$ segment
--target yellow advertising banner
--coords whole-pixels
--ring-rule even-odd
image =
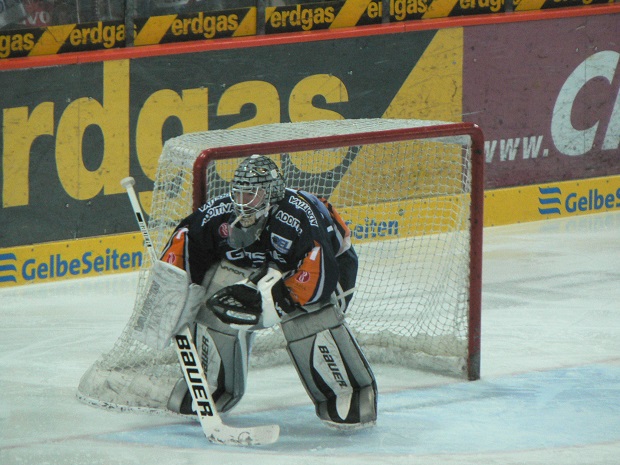
[[[123,234],[111,236],[103,236],[70,241],[63,241],[0,249],[0,288],[31,283],[43,283],[77,278],[98,276],[138,270],[142,266],[143,256],[143,244],[141,234]]]
[[[573,181],[557,182],[549,184],[522,186],[512,188],[489,190],[485,192],[485,226],[494,226],[574,216],[620,210],[620,176],[613,176]]]

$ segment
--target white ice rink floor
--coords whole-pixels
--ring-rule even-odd
[[[620,212],[485,229],[483,298],[482,380],[471,382],[393,368],[375,367],[380,391],[378,425],[373,429],[348,435],[333,432],[319,423],[292,367],[250,372],[248,394],[227,420],[232,424],[280,423],[282,436],[276,444],[247,449],[208,444],[196,422],[176,417],[104,411],[80,403],[74,396],[80,377],[93,362],[115,342],[132,311],[137,273],[0,290],[0,465],[107,465],[124,464],[157,465],[241,464],[245,465],[364,464],[572,464],[620,464]]]

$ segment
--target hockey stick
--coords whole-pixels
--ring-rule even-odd
[[[190,328],[186,325],[177,335],[173,336],[172,341],[178,356],[183,373],[193,400],[193,405],[205,435],[211,442],[228,445],[258,445],[275,443],[279,436],[279,425],[268,425],[249,427],[234,427],[224,424],[216,408],[191,333]],[[141,208],[134,189],[135,180],[130,176],[121,180],[121,185],[126,189],[149,255],[152,261],[156,262],[158,258],[151,241],[147,226],[144,220]]]

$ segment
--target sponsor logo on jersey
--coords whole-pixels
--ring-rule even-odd
[[[214,206],[209,202],[198,209],[204,214],[201,226],[203,226],[212,218],[226,214],[232,212],[233,207],[232,203],[227,203]]]
[[[224,223],[222,224],[221,224],[218,230],[219,235],[223,238],[225,238],[229,236],[230,232],[228,223]]]
[[[172,252],[168,252],[165,257],[165,261],[170,264],[174,264],[176,262],[177,256]]]
[[[308,203],[307,203],[302,199],[297,197],[291,196],[288,201],[291,204],[296,208],[305,212],[307,216],[311,226],[318,227],[318,222],[316,218],[314,213]]]
[[[296,230],[296,231],[300,236],[303,232],[303,228],[301,228],[300,221],[293,216],[281,210],[279,210],[276,215],[275,218],[281,222],[291,227]]]
[[[266,258],[266,254],[262,252],[250,252],[243,249],[234,249],[236,250],[226,251],[226,258],[233,263],[241,261],[248,259],[252,262],[252,267],[259,267],[265,262]]]
[[[275,249],[279,252],[283,254],[287,254],[290,250],[292,245],[292,241],[276,234],[271,232],[271,243]]]
[[[307,283],[310,279],[310,273],[306,271],[300,271],[296,279],[299,283]]]

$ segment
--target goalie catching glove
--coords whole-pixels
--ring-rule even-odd
[[[280,322],[282,316],[291,312],[297,308],[295,304],[291,299],[288,291],[282,279],[282,273],[274,267],[265,266],[248,278],[220,290],[207,300],[207,304],[222,322],[245,329],[262,329],[271,327]]]

